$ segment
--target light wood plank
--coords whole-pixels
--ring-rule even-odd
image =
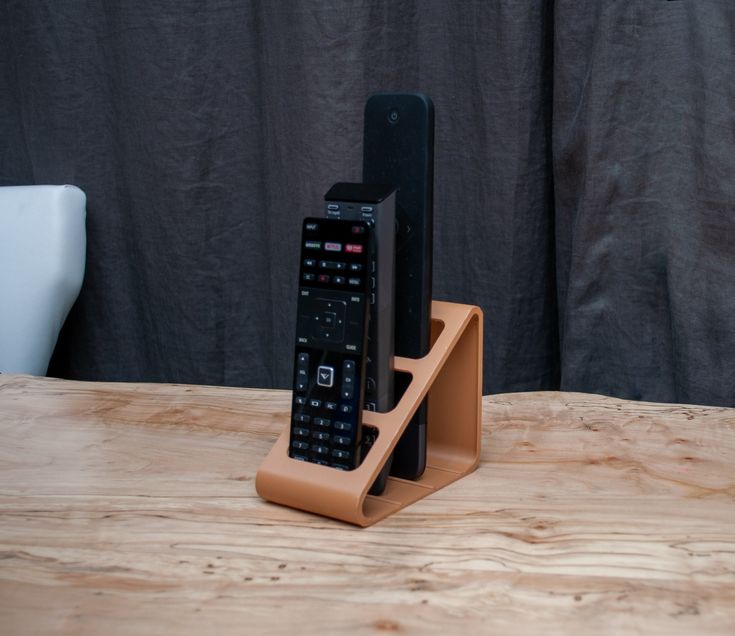
[[[168,385],[88,383],[0,375],[0,632],[4,634],[195,633],[544,633],[735,633],[735,409],[639,403],[583,394],[533,393],[485,397],[482,465],[475,473],[371,528],[361,529],[261,501],[252,483],[257,467],[288,420],[289,392]]]

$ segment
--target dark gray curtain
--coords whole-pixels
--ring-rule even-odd
[[[3,90],[0,95],[0,184],[75,183],[88,194],[88,262],[84,289],[62,333],[50,373],[70,378],[288,387],[291,376],[299,220],[320,212],[322,195],[334,181],[360,179],[362,108],[369,95],[380,90],[419,90],[433,97],[436,109],[434,297],[480,305],[485,312],[485,392],[564,388],[652,400],[735,405],[735,5],[729,0],[548,1],[229,1],[215,0],[108,3],[62,0],[6,1],[0,11]]]
[[[556,246],[561,334],[562,388],[653,400],[735,405],[735,3],[728,1],[642,1],[632,2],[556,2],[553,138],[556,212]]]

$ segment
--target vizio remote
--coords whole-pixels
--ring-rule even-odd
[[[394,311],[395,249],[395,211],[396,189],[392,186],[351,183],[337,183],[325,194],[325,213],[328,218],[363,220],[370,225],[373,235],[373,246],[371,256],[370,323],[369,325],[366,375],[365,409],[384,413],[394,408]]]
[[[303,224],[297,308],[295,359],[289,451],[289,457],[346,470],[354,469],[361,462],[362,420],[369,306],[372,233],[367,222],[317,218],[306,218]]]

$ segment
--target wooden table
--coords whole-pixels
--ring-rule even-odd
[[[735,634],[735,409],[637,403],[584,394],[532,393],[485,397],[482,464],[475,473],[369,529],[362,529],[261,501],[255,492],[253,475],[288,418],[289,392],[168,385],[86,383],[0,375],[0,633],[135,634],[315,634],[336,633],[551,634],[556,633]]]

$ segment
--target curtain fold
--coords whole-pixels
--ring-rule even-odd
[[[735,99],[735,7],[729,1],[574,2],[570,0],[514,2],[461,1],[229,2],[194,0],[119,4],[8,1],[0,11],[1,76],[7,88],[0,98],[0,184],[75,183],[88,194],[88,262],[84,288],[62,332],[49,373],[78,379],[156,381],[286,388],[291,383],[300,218],[321,212],[322,196],[332,183],[361,178],[362,109],[369,94],[382,90],[418,90],[432,96],[436,110],[434,297],[480,305],[485,313],[485,393],[563,388],[659,401],[735,404]]]
[[[731,405],[735,402],[735,4],[724,2],[681,2],[577,3],[557,1],[555,14],[554,137],[554,164],[557,225],[557,264],[561,336],[561,388],[646,400]]]

